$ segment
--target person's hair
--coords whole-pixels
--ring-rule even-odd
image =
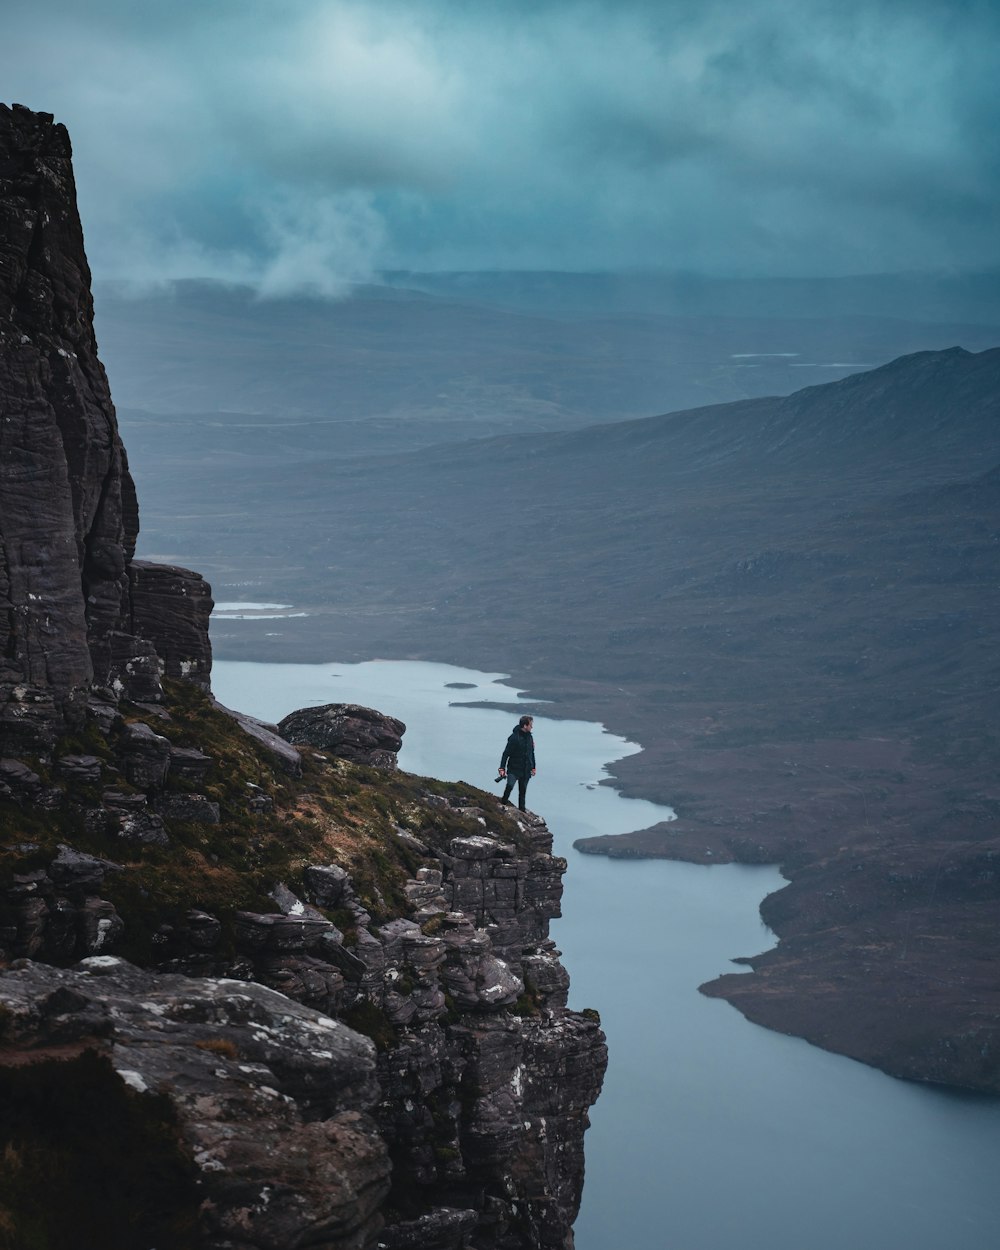
[[[529,724],[533,723],[533,717],[529,715],[521,715],[519,722],[519,727],[523,727]]]

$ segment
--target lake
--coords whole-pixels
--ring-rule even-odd
[[[731,958],[759,953],[775,940],[759,920],[758,902],[784,882],[775,868],[616,860],[581,855],[571,848],[576,837],[630,831],[673,817],[670,809],[623,796],[601,782],[610,763],[640,749],[593,723],[546,718],[544,703],[522,701],[500,674],[418,662],[372,661],[362,664],[295,665],[215,662],[212,685],[221,702],[273,722],[299,707],[332,702],[358,702],[398,717],[408,725],[399,762],[405,770],[491,789],[503,744],[522,710],[533,714],[539,774],[528,786],[527,806],[547,818],[557,852],[568,857],[562,918],[551,929],[572,978],[571,1006],[598,1008],[609,1041],[610,1065],[586,1141],[587,1173],[583,1207],[576,1226],[577,1250],[924,1250],[991,1250],[1000,1244],[1000,1100],[901,1082],[863,1065],[751,1024],[727,1003],[702,997],[696,986],[724,971],[738,971]],[[517,710],[461,706],[481,701],[517,705]]]

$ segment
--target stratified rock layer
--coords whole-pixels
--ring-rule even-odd
[[[214,605],[210,587],[201,575],[181,567],[155,564],[147,561],[133,560],[129,566],[131,621],[134,634],[151,641],[163,663],[164,674],[168,677],[188,680],[207,688],[210,684],[212,657],[208,630],[210,616]]]
[[[239,995],[232,982],[245,982],[255,1002],[266,986],[303,1006],[287,1008],[294,1021],[307,1009],[356,1027],[377,1040],[378,1057],[370,1072],[372,1096],[353,1105],[374,1117],[352,1129],[366,1159],[386,1150],[393,1163],[391,1221],[379,1234],[379,1246],[432,1245],[457,1250],[469,1244],[513,1250],[560,1250],[570,1242],[583,1184],[583,1142],[588,1110],[599,1093],[608,1055],[596,1015],[567,1009],[568,977],[549,933],[550,920],[559,916],[565,860],[551,854],[551,836],[543,821],[529,812],[518,822],[486,794],[483,807],[422,792],[426,827],[459,820],[467,831],[435,847],[398,826],[395,835],[418,866],[401,890],[405,902],[397,918],[375,922],[347,870],[335,862],[304,867],[298,892],[277,881],[271,892],[275,910],[226,913],[192,905],[152,933],[149,959],[164,980],[126,968],[110,985],[141,996],[143,1012],[162,999],[185,1004],[167,1012],[204,1023],[208,1017],[190,1002]],[[131,866],[62,844],[42,866],[15,874],[0,894],[0,962],[39,960],[65,965],[79,959],[88,977],[127,942],[138,917],[127,882],[151,848],[164,852],[211,808],[210,822],[232,821],[237,814],[190,792],[166,790],[176,758],[184,781],[192,752],[174,748],[143,721],[132,721],[111,735],[138,793],[105,792],[87,828],[102,828]],[[177,1091],[175,1040],[149,1021],[149,1047],[167,1046],[160,1059],[147,1049],[143,1082],[185,1106],[195,1096]],[[107,761],[71,757],[49,799],[55,809],[80,802],[77,776],[107,769]],[[59,976],[41,966],[16,973],[13,989],[0,973],[0,1003],[48,995],[38,981]],[[239,1105],[242,1141],[273,1140],[268,1100],[257,1106],[249,1095]],[[22,1063],[24,1050],[49,1046],[35,1013],[29,1031],[8,1032],[0,1048],[0,1063]],[[212,1155],[199,1137],[194,1158],[212,1173],[204,1182],[216,1193],[229,1155]],[[206,1070],[199,1076],[198,1099],[232,1101]],[[7,785],[39,793],[40,778],[10,767]],[[364,1203],[342,1217],[350,1229],[374,1227]],[[222,1014],[212,1035],[248,1054]],[[261,1178],[274,1154],[267,1146],[251,1156]],[[207,989],[178,988],[182,977],[210,977]],[[288,1245],[303,1231],[285,1210]],[[83,1020],[92,1019],[93,995],[85,982]],[[289,1042],[283,1065],[306,1065]],[[217,1246],[213,1224],[203,1227],[204,1246]],[[323,1080],[343,1085],[349,1077],[331,1070]],[[239,1170],[226,1184],[242,1193]],[[248,1069],[250,1086],[268,1074]],[[316,1246],[356,1245],[331,1238]],[[410,802],[410,819],[416,823],[420,807]],[[38,863],[37,848],[23,848]]]
[[[45,735],[45,717],[77,718],[94,671],[91,643],[106,662],[107,636],[121,624],[127,593],[126,559],[131,556],[137,530],[135,494],[118,434],[106,377],[97,355],[87,268],[78,216],[68,134],[49,117],[16,108],[0,114],[0,402],[3,407],[0,441],[3,504],[0,539],[0,587],[7,610],[0,615],[3,699],[0,722],[6,730],[22,724]]]
[[[144,698],[159,698],[162,670],[206,683],[210,669],[205,603],[212,603],[201,578],[178,569],[157,573],[148,565],[129,576],[138,528],[137,500],[93,330],[93,308],[67,132],[48,115],[0,105],[0,509],[0,748],[10,751],[50,744],[67,728],[80,728],[89,689],[95,684]]]

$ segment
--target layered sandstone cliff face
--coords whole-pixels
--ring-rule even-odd
[[[138,510],[92,330],[92,310],[66,132],[47,115],[0,107],[0,986],[0,1134],[7,1164],[0,1177],[0,1246],[97,1244],[247,1250],[399,1248],[569,1248],[583,1181],[583,1136],[607,1058],[597,1015],[567,1010],[568,978],[547,929],[558,912],[565,861],[551,855],[551,834],[537,817],[517,818],[488,794],[400,774],[394,764],[403,724],[369,709],[335,706],[290,718],[277,730],[221,708],[209,697],[211,590],[195,572],[133,560]],[[102,1177],[130,1176],[111,1196]]]
[[[161,662],[154,644],[165,618],[147,607],[147,582],[164,578],[129,576],[139,523],[135,493],[94,335],[90,281],[77,207],[68,134],[48,115],[0,105],[0,490],[0,745],[50,744],[63,728],[80,726],[89,690],[96,684],[157,698]],[[181,630],[175,645],[192,651],[177,658],[204,671],[208,655],[206,610],[201,629]],[[206,605],[209,593],[203,582],[192,596],[171,596],[173,611],[189,620],[188,604]],[[178,572],[197,587],[199,577]]]

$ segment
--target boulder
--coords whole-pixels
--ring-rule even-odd
[[[203,781],[212,762],[210,756],[195,748],[186,748],[171,746],[170,753],[170,772],[174,776],[197,783]]]
[[[55,886],[60,890],[68,893],[79,892],[91,894],[101,887],[108,872],[122,872],[121,867],[113,862],[84,853],[62,844],[58,850],[58,855],[48,866],[48,875]]]
[[[99,782],[101,777],[102,762],[99,758],[89,755],[67,755],[59,758],[56,762],[56,769],[60,776],[68,780],[88,784]]]
[[[9,759],[0,759],[0,784],[10,796],[22,801],[30,801],[37,797],[42,788],[41,778],[21,760]]]
[[[163,795],[157,801],[157,810],[161,816],[169,820],[189,823],[220,824],[220,805],[216,802],[208,799],[205,795],[193,793],[172,793]]]
[[[133,814],[121,815],[118,834],[123,841],[162,847],[169,845],[170,840],[161,816],[143,807]]]
[[[131,784],[144,791],[153,790],[162,786],[169,770],[171,753],[169,740],[156,733],[143,722],[129,723],[124,727],[119,747],[119,753],[122,759],[125,776]]]
[[[279,733],[290,742],[310,745],[352,762],[385,769],[395,769],[405,727],[404,723],[377,710],[353,704],[329,704],[318,707],[301,709],[286,716],[278,725]]]
[[[313,865],[307,867],[304,872],[305,882],[313,900],[319,906],[332,909],[340,907],[355,897],[348,872],[338,865]]]
[[[196,1229],[191,1242],[207,1250],[236,1246],[275,1247],[307,1244],[332,1250],[355,1250],[375,1244],[379,1208],[390,1186],[387,1151],[367,1113],[376,1098],[374,1046],[349,1028],[262,985],[143,972],[117,958],[98,955],[84,960],[74,971],[29,963],[0,975],[0,1004],[5,1024],[4,1043],[7,1064],[48,1062],[45,1109],[72,1122],[71,1095],[102,1082],[110,1104],[119,1083],[119,1098],[144,1098],[148,1116],[170,1111],[163,1127],[168,1141],[178,1140],[193,1182],[186,1196]],[[136,1148],[114,1136],[126,1130],[101,1118],[81,1124],[69,1148],[82,1152],[100,1138],[103,1152]],[[145,1204],[126,1193],[117,1200],[136,1203],[129,1219],[140,1224],[151,1216]],[[158,1245],[157,1231],[144,1227],[144,1240],[129,1239],[129,1245]],[[104,1245],[116,1241],[105,1232]],[[169,1237],[166,1223],[158,1235]]]

